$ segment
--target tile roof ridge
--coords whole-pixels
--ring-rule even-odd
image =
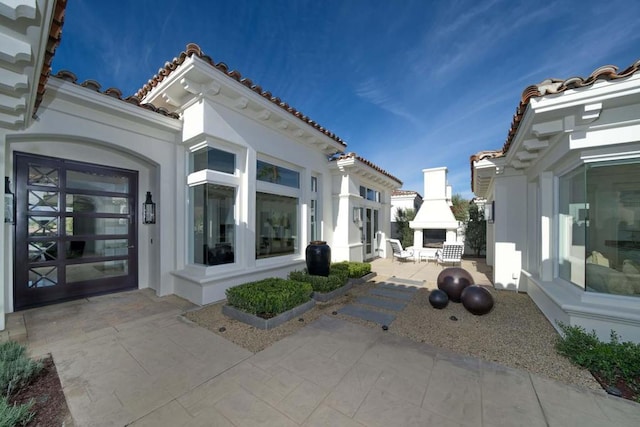
[[[163,67],[136,92],[135,96],[142,99],[177,68],[188,58],[194,55],[208,63],[209,65],[253,91],[304,122],[342,145],[346,147],[347,143],[334,133],[325,128],[279,98],[272,95],[271,92],[263,90],[261,86],[254,84],[252,80],[248,78],[243,78],[240,72],[236,70],[230,70],[227,64],[223,62],[215,63],[213,59],[209,56],[204,54],[201,48],[195,43],[190,43],[186,45],[186,49],[171,61],[167,61]]]
[[[398,189],[392,191],[392,196],[399,195],[417,195],[421,197],[419,193],[418,192],[413,190],[408,190]]]
[[[54,77],[102,94],[114,98],[140,107],[171,118],[177,119],[181,118],[178,113],[168,111],[167,109],[161,107],[157,107],[150,103],[143,103],[136,95],[123,98],[122,91],[117,88],[111,87],[101,92],[101,86],[97,81],[88,79],[79,84],[76,74],[68,70],[61,70],[53,76]]]
[[[46,44],[44,60],[40,72],[32,116],[35,118],[38,109],[43,99],[46,88],[46,84],[51,73],[53,60],[55,52],[61,41],[62,31],[66,9],[67,0],[57,0],[55,6],[49,31],[48,38]]]
[[[506,141],[502,149],[502,153],[506,154],[510,147],[525,111],[530,102],[531,98],[561,93],[571,89],[577,89],[587,87],[592,85],[598,80],[614,81],[628,77],[640,71],[640,58],[618,74],[619,67],[613,65],[607,65],[601,66],[596,69],[587,77],[572,77],[565,79],[546,79],[538,84],[529,86],[523,91],[520,102],[513,117],[512,123],[508,132]]]
[[[618,67],[614,65],[604,65],[597,68],[587,78],[579,77],[571,77],[567,79],[558,79],[552,78],[546,79],[538,84],[527,86],[522,93],[521,98],[514,115],[507,136],[506,140],[501,150],[480,152],[471,156],[470,160],[472,176],[471,183],[473,192],[473,162],[479,160],[490,157],[493,158],[504,156],[509,149],[517,132],[524,113],[532,98],[561,93],[571,89],[577,89],[587,87],[592,85],[599,80],[614,81],[628,77],[640,71],[640,58],[633,63],[621,72],[618,72]]]
[[[391,174],[385,170],[376,165],[370,161],[358,155],[354,152],[349,152],[347,153],[341,153],[335,157],[330,160],[335,161],[344,160],[352,158],[356,159],[363,163],[369,167],[401,184],[404,183],[400,179]]]

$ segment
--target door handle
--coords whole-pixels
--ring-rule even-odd
[[[129,244],[128,249],[133,249],[136,247],[134,245],[130,245]]]

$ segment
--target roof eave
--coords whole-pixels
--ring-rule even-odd
[[[294,114],[280,107],[240,82],[229,77],[198,56],[192,55],[179,65],[165,78],[160,81],[145,94],[144,101],[180,112],[199,99],[205,98],[223,104],[237,112],[274,128],[290,137],[315,148],[327,155],[331,155],[343,152],[345,145],[337,141],[303,120],[299,120]]]

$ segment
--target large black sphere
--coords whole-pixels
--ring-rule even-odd
[[[446,307],[449,301],[447,294],[443,291],[439,289],[436,289],[430,292],[429,301],[432,306],[437,309],[442,309]]]
[[[446,293],[451,301],[456,302],[460,302],[461,295],[463,290],[474,283],[472,276],[465,269],[458,267],[445,268],[438,276],[437,281],[437,286]]]
[[[464,307],[470,312],[475,315],[483,315],[488,313],[494,307],[494,300],[492,295],[486,288],[476,285],[466,287],[461,293],[461,300]]]

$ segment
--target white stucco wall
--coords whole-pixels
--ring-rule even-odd
[[[522,261],[522,254],[527,243],[526,234],[527,208],[526,204],[521,202],[523,196],[526,196],[527,186],[526,177],[521,175],[509,176],[502,175],[496,178],[494,188],[496,201],[495,205],[493,231],[494,245],[493,263],[494,269],[494,287],[502,289],[520,290],[520,277]]]
[[[565,220],[559,213],[559,181],[562,176],[587,164],[617,161],[640,162],[640,125],[637,113],[640,103],[640,75],[636,74],[628,78],[610,82],[600,81],[585,88],[570,90],[558,95],[532,99],[520,122],[520,127],[506,156],[477,162],[478,168],[476,177],[483,180],[481,188],[489,190],[479,196],[486,197],[488,202],[495,199],[495,223],[487,225],[487,263],[494,266],[495,287],[526,291],[554,327],[558,329],[558,322],[584,327],[588,331],[595,330],[600,339],[608,341],[612,329],[624,340],[640,342],[640,308],[638,295],[618,295],[587,290],[560,277],[559,268],[559,241],[563,238],[573,246],[572,239],[561,235],[560,221]],[[596,200],[600,206],[599,211],[606,212],[609,205],[615,207],[619,200],[612,194],[604,194]],[[584,262],[583,258],[572,264],[570,279],[580,283],[584,273],[580,271]],[[567,256],[586,257],[584,245],[567,247]],[[493,175],[487,183],[492,161],[494,165]]]
[[[146,191],[151,191],[158,207],[158,223],[154,225],[138,225],[138,280],[140,288],[151,287],[160,295],[173,294],[173,280],[170,272],[176,267],[176,252],[185,247],[174,227],[177,217],[176,205],[183,196],[183,189],[176,185],[178,173],[185,173],[175,161],[176,155],[181,156],[181,148],[176,145],[180,122],[69,83],[52,78],[36,120],[26,131],[3,133],[6,176],[13,176],[13,152],[21,152],[79,161],[133,170],[138,172],[138,203],[142,204]],[[6,281],[4,291],[8,312],[13,311],[13,275],[11,257],[4,257],[4,264]],[[12,233],[7,233],[8,241],[13,238]]]

